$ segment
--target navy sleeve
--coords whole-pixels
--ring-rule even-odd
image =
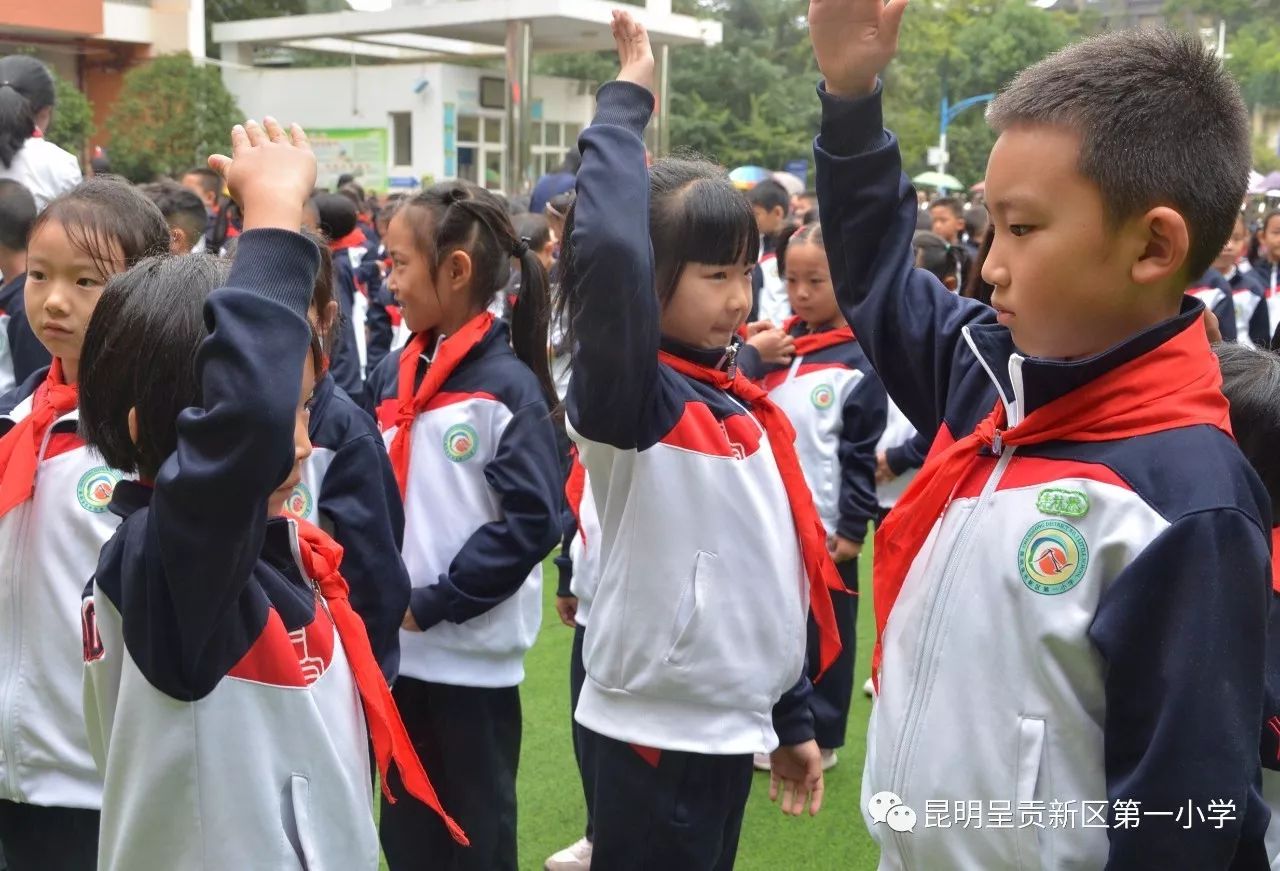
[[[51,365],[52,359],[50,353],[34,334],[28,322],[24,308],[20,304],[10,315],[8,326],[8,337],[14,372],[15,383],[20,384],[35,372]]]
[[[580,306],[572,327],[576,342],[573,358],[573,372],[566,398],[569,421],[585,438],[623,448],[636,448],[658,382],[659,310],[655,289],[654,257],[649,236],[649,182],[643,134],[654,105],[653,94],[640,86],[622,81],[603,84],[597,95],[598,107],[592,123],[579,137],[582,160],[577,180],[574,226],[571,235],[575,288]]]
[[[369,285],[368,298],[369,303],[366,318],[367,341],[366,346],[367,361],[366,366],[366,373],[372,373],[390,351],[394,330],[387,307],[392,301],[387,291],[382,287],[380,277],[375,273],[375,277]]]
[[[833,280],[841,308],[893,400],[920,432],[936,432],[943,421],[951,386],[964,372],[953,372],[963,341],[961,330],[967,324],[994,321],[995,311],[979,302],[950,293],[933,274],[915,268],[912,244],[918,213],[916,193],[903,173],[897,139],[882,126],[881,92],[879,86],[872,96],[851,100],[836,98],[819,88],[822,110],[821,131],[814,144],[820,217]],[[976,359],[968,356],[962,366],[977,366]]]
[[[332,255],[335,298],[339,301],[340,320],[338,330],[330,351],[329,370],[337,384],[360,406],[367,407],[353,320],[355,281],[349,258],[345,252]]]
[[[813,714],[809,702],[813,690],[813,686],[806,674],[802,674],[798,682],[782,696],[772,709],[773,725],[781,746],[794,746],[814,739],[815,735]]]
[[[413,589],[410,607],[419,626],[423,631],[444,620],[459,624],[486,612],[513,595],[560,538],[563,478],[560,453],[546,403],[537,400],[517,410],[503,432],[495,457],[485,468],[486,481],[500,499],[503,517],[478,528],[454,558],[448,572],[435,585]]]
[[[350,587],[350,604],[364,621],[373,650],[389,682],[396,678],[399,660],[399,630],[409,603],[411,583],[400,555],[404,525],[403,510],[395,477],[386,451],[380,439],[371,431],[337,448],[321,485],[318,509],[333,525],[333,536],[345,549],[341,570]]]
[[[765,363],[757,349],[745,341],[741,341],[738,346],[738,352],[735,358],[736,368],[753,381],[759,381],[772,368]]]
[[[1140,827],[1111,829],[1108,869],[1151,868],[1228,868],[1237,850],[1259,779],[1259,743],[1262,722],[1267,610],[1271,588],[1267,537],[1254,519],[1233,508],[1200,512],[1175,521],[1123,571],[1100,601],[1090,635],[1105,661],[1105,776],[1113,817],[1116,801],[1136,801],[1143,812]],[[1188,813],[1188,802],[1205,809],[1210,801],[1234,801],[1234,818],[1222,827],[1198,824],[1184,831],[1186,820],[1147,815],[1146,811]]]
[[[910,470],[922,467],[931,445],[931,439],[922,432],[918,432],[904,443],[886,450],[886,461],[891,471],[896,475],[901,475]]]
[[[573,563],[571,555],[571,547],[578,530],[578,525],[576,516],[568,505],[566,500],[565,508],[562,514],[562,524],[563,534],[559,552],[554,559],[558,574],[558,582],[556,594],[559,597],[572,597],[573,593],[571,588],[573,568]]]
[[[879,508],[875,479],[876,463],[876,446],[884,432],[887,415],[887,398],[882,384],[874,372],[867,372],[849,392],[843,407],[843,420],[838,449],[841,477],[837,534],[852,541],[861,542],[865,539],[869,523],[878,516]]]
[[[209,692],[224,673],[205,664],[222,658],[219,645],[249,646],[251,638],[218,637],[220,632],[245,634],[247,621],[237,617],[236,609],[250,606],[241,599],[264,543],[268,497],[288,476],[295,462],[294,433],[304,364],[309,350],[311,329],[307,317],[320,253],[314,244],[298,233],[261,228],[242,234],[226,285],[210,294],[204,309],[209,332],[195,359],[202,406],[184,409],[177,418],[178,449],[163,463],[157,477],[146,529],[148,562],[157,566],[164,580],[180,632],[178,662],[167,665],[197,698]],[[129,644],[134,658],[172,657],[172,649],[140,650]]]

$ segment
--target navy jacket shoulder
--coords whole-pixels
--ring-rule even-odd
[[[34,333],[27,319],[24,302],[25,272],[0,288],[0,314],[8,313],[7,334],[15,383],[21,383],[35,371],[51,364],[51,355]]]

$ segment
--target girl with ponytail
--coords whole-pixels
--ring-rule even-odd
[[[49,202],[81,181],[81,169],[77,158],[42,137],[51,120],[55,100],[54,81],[50,72],[39,60],[27,55],[11,55],[0,58],[0,177],[18,181],[32,193],[39,211]]]
[[[385,239],[392,266],[388,282],[413,336],[398,357],[388,357],[369,381],[405,508],[404,559],[413,587],[401,634],[400,676],[393,690],[410,734],[445,801],[470,836],[471,848],[459,849],[440,821],[403,803],[382,805],[381,839],[391,869],[438,867],[511,871],[517,869],[515,779],[521,739],[520,684],[524,675],[524,654],[536,638],[541,616],[541,561],[559,540],[563,477],[550,408],[557,401],[547,359],[548,278],[534,250],[516,234],[499,199],[470,183],[449,181],[404,201],[391,220]],[[522,290],[508,323],[486,309],[507,282],[513,258],[520,265]]]

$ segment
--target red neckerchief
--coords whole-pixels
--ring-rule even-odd
[[[820,669],[823,673],[837,659],[841,646],[830,590],[846,590],[827,548],[826,531],[819,517],[795,451],[795,431],[784,413],[768,398],[767,393],[738,370],[732,378],[726,372],[701,366],[664,351],[659,351],[659,360],[681,374],[726,391],[748,406],[765,431],[786,492],[810,589],[810,606],[818,628]]]
[[[581,504],[585,494],[586,472],[580,461],[576,445],[571,447],[571,466],[565,487],[565,494],[568,505],[575,519],[579,533],[582,537],[585,546],[586,542],[586,534],[581,522]]]
[[[1007,412],[998,399],[993,411],[967,436],[930,455],[877,533],[873,584],[877,631],[872,673],[877,687],[882,653],[881,642],[886,622],[912,563],[950,501],[952,491],[983,448],[990,448],[998,437],[1005,446],[1025,446],[1055,441],[1086,442],[1112,441],[1201,424],[1213,425],[1231,436],[1228,402],[1221,392],[1222,381],[1218,362],[1210,349],[1202,321],[1197,321],[1162,345],[1031,412],[1020,424],[1003,431]]]
[[[40,450],[48,430],[62,415],[76,408],[78,400],[78,386],[65,384],[60,358],[55,358],[44,381],[35,389],[30,413],[10,429],[0,440],[0,518],[33,495]]]
[[[367,240],[363,233],[357,228],[344,236],[338,239],[330,241],[329,246],[330,250],[335,253],[351,248],[364,246]]]
[[[387,775],[390,764],[394,762],[406,791],[438,814],[457,843],[467,846],[469,842],[463,830],[445,811],[425,771],[404,725],[393,697],[371,648],[363,621],[355,612],[348,599],[349,587],[339,570],[344,549],[322,530],[306,521],[294,518],[301,562],[310,579],[316,583],[325,602],[344,650],[360,695],[377,764],[383,794],[390,803],[397,802],[389,788]]]
[[[819,332],[812,332],[793,337],[795,348],[795,356],[800,357],[807,356],[821,350],[854,340],[854,335],[850,326],[845,326]],[[793,316],[784,322],[782,329],[789,334],[796,325],[802,323],[799,317]]]
[[[455,333],[441,341],[422,381],[415,392],[413,386],[419,359],[427,350],[430,339],[426,333],[415,334],[400,353],[396,413],[393,424],[397,429],[389,449],[390,458],[402,498],[406,495],[411,446],[410,432],[415,417],[423,411],[461,361],[490,332],[494,316],[486,311],[472,318]]]

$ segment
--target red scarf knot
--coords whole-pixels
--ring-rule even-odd
[[[78,385],[67,385],[63,376],[61,358],[55,358],[44,381],[35,389],[29,414],[11,428],[0,440],[0,518],[33,495],[40,451],[49,430],[61,416],[76,408],[78,401]]]

